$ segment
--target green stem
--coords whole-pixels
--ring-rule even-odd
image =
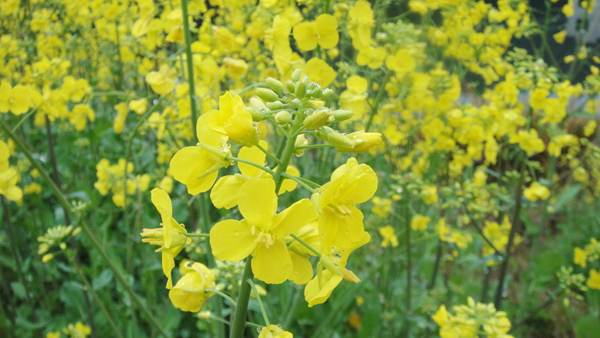
[[[295,148],[298,150],[307,149],[324,148],[333,148],[334,146],[330,144],[316,144],[314,145],[299,146]]]
[[[256,144],[257,147],[268,157],[275,162],[275,163],[280,164],[280,162],[278,158],[277,158],[273,155],[266,149],[259,144]]]
[[[276,173],[268,168],[264,166],[258,164],[251,161],[245,160],[243,159],[230,156],[226,156],[225,160],[230,161],[235,161],[247,164],[253,166],[266,172],[272,175],[273,176],[275,176]]]
[[[227,300],[231,303],[234,308],[237,307],[237,302],[230,297],[226,294],[220,291],[212,289],[206,289],[203,291],[216,294]]]
[[[316,191],[314,189],[300,179],[294,176],[287,173],[283,173],[282,176],[283,177],[294,180],[295,181],[306,189],[313,193]]]
[[[381,84],[378,92],[374,102],[371,108],[369,119],[365,128],[365,131],[368,132],[372,124],[373,119],[376,114],[385,91],[385,86],[389,80],[392,74],[392,70],[388,70]]]
[[[190,99],[191,114],[190,119],[191,117],[192,128],[195,139],[197,139],[196,124],[198,117],[198,113],[196,105],[195,94],[194,72],[193,67],[193,57],[191,47],[191,37],[189,25],[188,14],[187,0],[181,0],[181,3],[183,18],[184,38],[188,73],[189,95]]]
[[[311,246],[294,234],[290,234],[290,236],[300,243],[316,255],[319,259],[321,258],[321,254]]]
[[[238,297],[237,306],[233,315],[233,319],[231,327],[230,338],[242,338],[245,329],[246,317],[251,288],[249,283],[243,282],[253,278],[253,274],[251,266],[251,257],[247,257],[244,270],[242,277],[242,286]]]
[[[260,309],[265,323],[265,326],[269,326],[270,324],[267,314],[257,289],[256,286],[252,280],[253,279],[248,279],[247,281],[250,285],[254,293],[259,304]]]
[[[404,337],[410,337],[410,332],[411,324],[410,320],[411,314],[411,306],[412,298],[411,300],[412,286],[412,268],[411,245],[411,226],[410,221],[411,217],[410,212],[410,193],[405,186],[404,191],[405,198],[404,199],[404,220],[406,232],[406,252],[407,256],[406,289],[406,301],[405,305],[406,311],[406,315],[404,323]]]
[[[99,243],[91,227],[86,222],[82,221],[80,225],[86,235],[96,250],[100,253],[101,257],[112,271],[121,285],[129,295],[138,308],[145,314],[148,319],[150,324],[164,336],[169,337],[152,314],[143,304],[131,287],[121,272],[115,261],[110,258],[104,250],[103,244]],[[15,144],[27,158],[30,162],[38,171],[40,175],[52,191],[61,206],[66,209],[72,215],[73,211],[69,202],[58,187],[52,180],[44,169],[25,146],[21,140],[8,128],[2,119],[0,119],[0,128]]]
[[[186,233],[185,236],[193,238],[209,238],[210,236],[210,234],[198,234],[190,233]]]

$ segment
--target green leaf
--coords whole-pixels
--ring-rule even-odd
[[[574,185],[569,188],[565,190],[558,196],[556,201],[552,206],[556,211],[560,210],[566,203],[574,199],[581,190],[582,189],[582,185],[578,184]]]
[[[598,337],[598,333],[600,332],[600,321],[596,317],[592,315],[588,315],[579,319],[575,324],[575,332],[577,338],[594,338]]]
[[[10,284],[14,294],[19,298],[24,299],[26,298],[26,291],[23,285],[19,282],[13,282]]]
[[[112,282],[113,278],[113,274],[111,270],[109,269],[105,269],[101,274],[94,278],[92,282],[92,286],[94,290],[98,290],[106,286]]]

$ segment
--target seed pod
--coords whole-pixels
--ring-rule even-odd
[[[333,116],[335,117],[335,121],[337,121],[339,122],[347,120],[353,117],[353,112],[348,110],[336,110],[334,111],[333,112]]]
[[[292,114],[291,114],[287,111],[279,111],[275,116],[275,120],[279,125],[283,125],[286,124],[290,122],[292,118]]]
[[[321,109],[323,110],[318,110],[304,120],[303,123],[304,127],[309,130],[315,130],[320,128],[332,122],[333,117],[329,109]]]
[[[306,83],[302,82],[298,82],[295,89],[295,96],[301,99],[305,97],[306,93]]]
[[[295,82],[296,82],[301,79],[300,78],[302,74],[302,71],[299,69],[295,69],[290,77],[291,80]]]

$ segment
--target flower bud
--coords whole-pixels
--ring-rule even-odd
[[[329,109],[321,109],[323,110],[318,110],[308,117],[303,121],[304,127],[309,130],[315,130],[320,128],[332,122],[333,116]]]
[[[336,131],[327,134],[327,141],[335,147],[339,151],[344,152],[351,151],[354,149],[356,142],[352,140],[348,137]]]
[[[354,116],[352,111],[346,110],[336,110],[332,112],[335,119],[335,121],[339,122],[347,120],[353,117]]]
[[[302,71],[299,69],[295,69],[292,74],[291,73],[290,79],[295,82],[300,80],[301,74],[302,76]]]
[[[258,122],[262,121],[267,117],[265,113],[263,112],[264,108],[246,107],[245,109],[250,113],[254,122]]]
[[[278,80],[271,77],[266,78],[266,80],[267,85],[273,90],[273,91],[282,93],[283,91],[283,84]]]
[[[296,87],[293,81],[287,80],[285,84],[286,90],[290,93],[294,93]]]
[[[279,111],[275,116],[275,122],[281,125],[286,124],[290,122],[292,118],[292,114],[291,114],[287,111]]]
[[[296,97],[301,99],[305,97],[306,93],[306,83],[302,82],[300,82],[296,84],[295,91],[295,95]]]
[[[321,100],[325,101],[326,100],[333,94],[333,90],[332,90],[328,88],[324,89],[321,96]]]
[[[265,105],[271,110],[275,110],[282,109],[284,106],[282,102],[278,101],[273,101],[275,102],[269,102]]]
[[[265,88],[257,88],[255,92],[258,96],[266,102],[270,102],[277,101],[279,98],[277,94],[273,91],[271,89]]]

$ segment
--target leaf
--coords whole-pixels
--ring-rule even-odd
[[[578,184],[576,184],[565,190],[558,196],[556,201],[552,206],[556,211],[560,210],[566,203],[574,199],[580,191],[582,189],[582,185]]]
[[[21,283],[17,282],[13,282],[10,284],[14,294],[19,298],[24,299],[26,298],[26,291],[24,287]]]
[[[600,332],[600,322],[595,316],[591,315],[586,316],[581,318],[575,323],[575,332],[577,338],[594,338],[598,337],[598,333]]]
[[[109,269],[105,269],[101,274],[94,278],[92,282],[92,286],[94,290],[98,290],[108,285],[112,282],[113,278],[113,274],[111,270]]]

